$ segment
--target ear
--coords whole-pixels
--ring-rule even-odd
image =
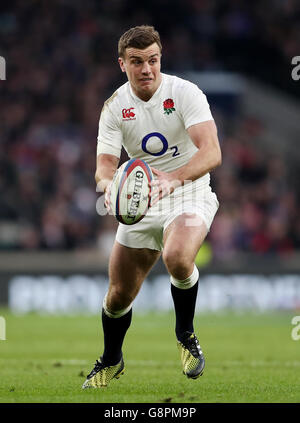
[[[119,56],[118,60],[120,67],[122,71],[122,72],[126,72],[124,60],[120,57]]]

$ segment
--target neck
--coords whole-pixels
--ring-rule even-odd
[[[155,93],[159,87],[162,81],[162,76],[160,75],[159,77],[157,86],[153,92],[141,91],[137,91],[132,85],[131,87],[135,95],[143,101],[147,102],[148,101],[150,100]]]
[[[154,93],[147,93],[135,92],[134,88],[133,90],[137,97],[146,102],[150,100],[152,97]]]

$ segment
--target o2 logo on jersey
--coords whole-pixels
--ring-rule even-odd
[[[157,132],[153,132],[148,134],[143,138],[142,143],[142,149],[144,152],[153,156],[160,156],[164,154],[165,154],[168,149],[169,148],[167,139],[161,134]],[[161,150],[157,152],[153,152],[148,150],[147,145],[148,141],[153,137],[154,137],[158,138],[161,142]],[[174,151],[173,152],[172,157],[175,157],[179,155],[178,148],[177,146],[174,146],[169,149]]]

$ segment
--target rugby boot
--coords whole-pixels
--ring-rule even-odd
[[[121,360],[115,365],[107,366],[97,359],[93,369],[89,375],[87,375],[87,378],[82,387],[82,389],[91,388],[98,388],[107,387],[110,381],[114,378],[118,379],[124,372],[124,362],[122,357]]]
[[[176,341],[180,352],[181,360],[183,368],[183,373],[189,378],[196,379],[200,376],[202,376],[205,365],[205,359],[198,340],[195,334],[191,332],[185,332],[184,336],[182,341]]]

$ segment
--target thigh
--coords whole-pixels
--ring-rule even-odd
[[[163,250],[163,259],[170,273],[175,272],[178,274],[184,275],[192,271],[196,256],[208,232],[213,219],[217,211],[219,204],[215,195],[209,186],[203,189],[196,189],[186,192],[176,198],[174,209],[169,215],[164,223]],[[176,277],[180,279],[183,277]]]
[[[107,307],[113,309],[119,309],[128,306],[135,298],[144,280],[160,256],[160,252],[146,248],[129,248],[115,241],[110,258],[109,265],[109,288],[107,298]]]
[[[164,232],[164,245],[163,254],[164,258],[169,257],[176,259],[178,261],[185,261],[190,264],[194,263],[195,258],[208,232],[207,226],[206,225],[201,217],[195,214],[183,213],[175,218],[167,227]]]

